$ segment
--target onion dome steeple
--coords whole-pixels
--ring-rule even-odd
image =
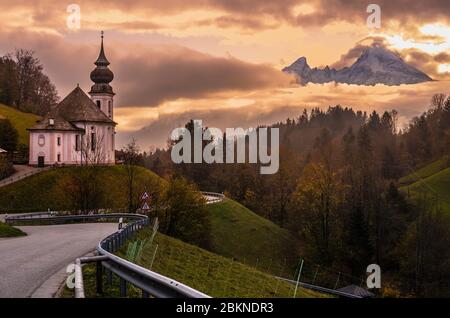
[[[110,64],[105,55],[103,41],[103,30],[101,33],[101,46],[99,55],[95,63],[96,67],[91,73],[90,76],[91,80],[95,83],[91,88],[91,91],[88,93],[107,93],[114,94],[112,88],[109,84],[114,78],[114,74],[108,67],[109,63]]]

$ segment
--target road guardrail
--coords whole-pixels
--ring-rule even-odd
[[[209,298],[209,296],[169,277],[164,276],[121,258],[113,253],[126,243],[137,231],[149,225],[149,220],[148,216],[139,214],[121,213],[82,215],[48,215],[44,215],[42,211],[28,215],[17,215],[8,216],[5,220],[7,223],[33,221],[51,221],[57,223],[80,221],[96,221],[106,219],[129,219],[128,223],[121,229],[100,241],[97,247],[99,257],[85,258],[80,258],[75,261],[75,296],[78,298],[84,298],[83,278],[80,264],[92,262],[97,262],[96,281],[97,293],[102,293],[103,279],[103,271],[105,268],[108,279],[108,283],[112,283],[112,274],[118,275],[120,282],[120,295],[125,298],[127,283],[131,284],[140,289],[143,297],[170,298],[178,297],[191,298]]]

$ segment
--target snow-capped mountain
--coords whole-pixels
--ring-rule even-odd
[[[388,85],[413,84],[432,80],[428,75],[408,64],[398,55],[382,47],[374,46],[366,49],[352,66],[339,69],[331,68],[327,66],[322,69],[314,68],[310,68],[305,57],[301,57],[289,66],[284,68],[283,71],[298,76],[298,82],[304,85],[310,82],[315,83],[322,83],[333,82],[362,85],[374,85],[378,83]]]

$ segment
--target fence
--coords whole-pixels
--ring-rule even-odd
[[[219,193],[209,192],[202,191],[201,193],[205,198],[208,204],[220,202],[226,197],[224,195]]]

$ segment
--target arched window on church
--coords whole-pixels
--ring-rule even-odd
[[[108,101],[108,114],[111,119],[112,116],[112,108],[111,101]]]
[[[41,146],[41,147],[45,145],[45,136],[43,135],[39,135],[38,140],[38,145]]]
[[[81,139],[80,135],[76,135],[75,138],[75,149],[76,151],[80,151],[81,149]]]
[[[98,108],[100,109],[101,107],[101,102],[102,101],[98,100],[96,102]]]

